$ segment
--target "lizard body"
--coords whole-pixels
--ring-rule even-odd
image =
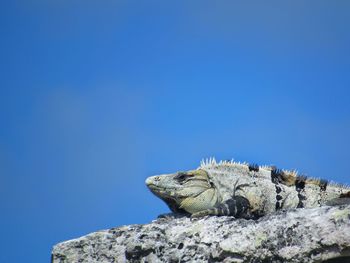
[[[350,202],[350,187],[321,180],[298,175],[296,171],[281,170],[271,166],[260,166],[230,161],[222,161],[217,163],[214,158],[201,162],[200,167],[194,170],[150,177],[146,179],[146,184],[153,193],[165,202],[173,212],[182,212],[189,213],[193,217],[200,217],[208,215],[229,215],[238,218],[253,219],[283,209],[308,208],[326,205],[336,205]]]

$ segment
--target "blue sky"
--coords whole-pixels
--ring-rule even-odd
[[[132,1],[2,1],[0,11],[0,201],[1,262],[49,262],[51,249],[54,244],[99,230],[127,224],[147,223],[169,209],[146,189],[144,182],[146,176],[195,168],[202,158],[214,156],[218,159],[230,159],[276,165],[282,168],[295,169],[312,176],[349,183],[350,111],[349,97],[350,75],[350,3],[346,1],[278,1],[274,2],[232,1],[178,1],[174,2]]]

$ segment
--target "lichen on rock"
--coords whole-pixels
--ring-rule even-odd
[[[212,216],[194,220],[187,217],[166,217],[155,220],[149,224],[141,225],[130,225],[96,232],[82,237],[57,244],[52,250],[52,263],[84,262],[326,262],[350,262],[350,206],[323,207],[310,209],[298,209],[287,211],[282,211],[254,220],[237,219],[224,216],[220,217]]]

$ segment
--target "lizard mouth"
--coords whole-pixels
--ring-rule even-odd
[[[147,186],[153,193],[156,192],[157,193],[162,191],[162,188],[156,185],[152,184],[147,184]]]
[[[147,184],[148,188],[150,189],[152,193],[164,201],[168,206],[172,212],[177,213],[186,213],[185,210],[179,208],[179,206],[178,202],[176,198],[169,195],[169,189],[164,190],[164,188],[161,188],[153,184]]]
[[[149,184],[147,185],[151,192],[157,196],[163,199],[165,198],[170,199],[172,199],[170,195],[169,194],[169,190],[171,191],[171,189],[166,189],[163,188],[153,184]]]

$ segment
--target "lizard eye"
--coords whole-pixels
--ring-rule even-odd
[[[190,177],[190,175],[182,172],[180,172],[173,178],[176,180],[180,183],[184,181],[189,177]]]

